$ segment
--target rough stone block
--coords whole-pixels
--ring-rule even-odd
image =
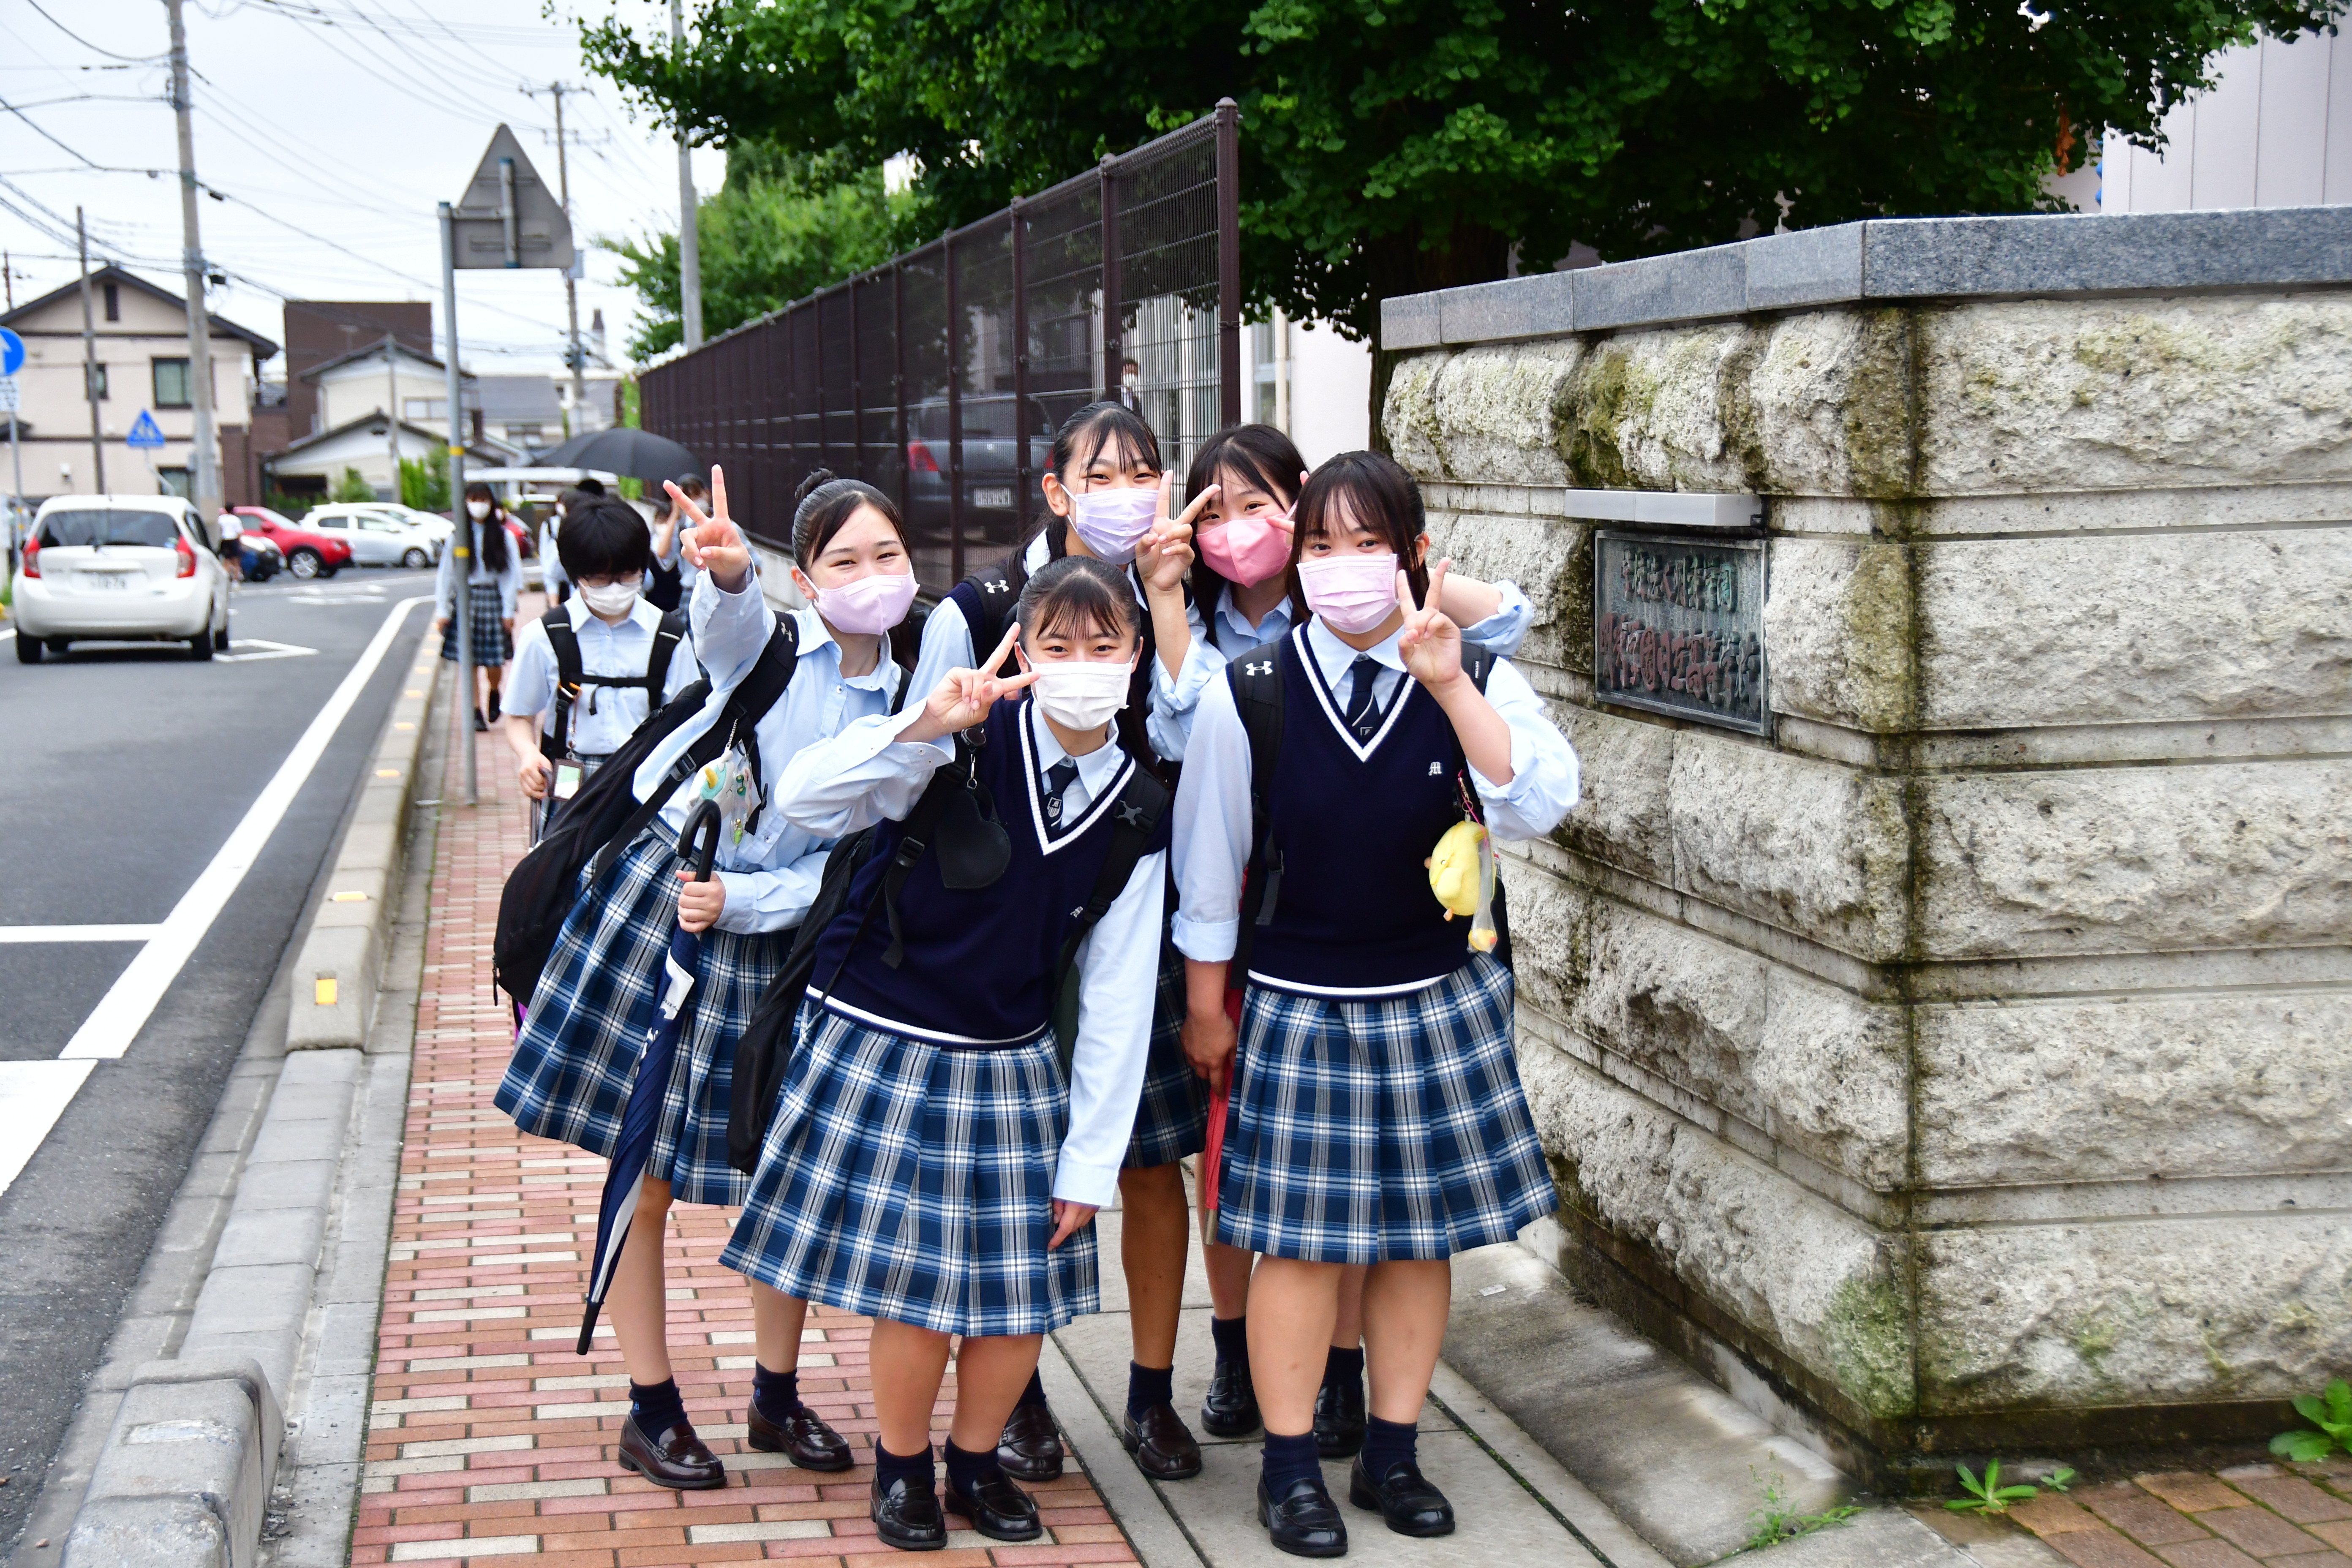
[[[1911,333],[1906,317],[1897,310],[1811,311],[1781,319],[1763,330],[1760,349],[1727,389],[1726,413],[1734,444],[1750,453],[1748,470],[1755,488],[1779,496],[1898,497],[1912,489],[1916,447],[1909,393]]]
[[[1764,613],[1769,696],[1773,710],[1884,733],[1902,730],[1914,721],[1916,680],[1912,573],[1904,544],[1783,538],[1770,544],[1770,586]]]
[[[1531,343],[1518,348],[1479,348],[1454,355],[1439,369],[1430,399],[1442,465],[1448,475],[1486,484],[1567,486],[1572,476],[1556,441],[1559,407],[1568,395],[1584,352],[1579,342]]]
[[[1727,400],[1744,381],[1759,342],[1751,327],[1723,325],[1624,334],[1594,343],[1584,354],[1564,407],[1559,435],[1564,457],[1579,488],[1738,492],[1752,489],[1750,454],[1740,447],[1727,415]]]
[[[1460,572],[1488,582],[1515,582],[1529,599],[1533,617],[1526,639],[1511,657],[1516,661],[1589,672],[1591,662],[1590,605],[1590,530],[1580,524],[1532,517],[1432,513],[1429,518],[1433,559],[1450,558]]]
[[[1450,355],[1440,351],[1403,360],[1395,364],[1382,404],[1381,418],[1393,458],[1424,486],[1443,484],[1450,479],[1435,400],[1437,380]]]
[[[1675,885],[1673,819],[1670,800],[1676,731],[1662,724],[1623,718],[1572,705],[1562,705],[1556,716],[1580,759],[1580,796],[1577,805],[1554,830],[1552,837],[1564,847],[1666,886]]]

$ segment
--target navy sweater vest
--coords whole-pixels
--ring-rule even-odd
[[[845,907],[819,941],[813,968],[820,984],[849,955],[827,1004],[860,1022],[950,1047],[982,1047],[1023,1045],[1046,1031],[1059,954],[1108,856],[1114,824],[1110,811],[1135,763],[1127,756],[1106,787],[1060,836],[1047,837],[1038,792],[1042,787],[1026,695],[992,709],[974,763],[1011,840],[1011,858],[1003,876],[985,889],[950,889],[942,885],[935,855],[926,853],[909,871],[898,901],[906,952],[898,969],[883,963],[890,940],[886,913],[877,907],[851,952],[850,941],[905,833],[899,822],[880,825],[876,852],[853,880]],[[1147,855],[1168,847],[1171,813],[1164,813]]]
[[[1360,750],[1339,722],[1342,705],[1323,685],[1302,642],[1303,627],[1283,644],[1284,714],[1281,744],[1268,800],[1270,850],[1280,857],[1281,877],[1271,921],[1255,932],[1249,976],[1272,988],[1316,995],[1406,992],[1444,976],[1468,961],[1467,922],[1450,921],[1431,890],[1425,861],[1444,832],[1462,817],[1454,777],[1462,754],[1450,721],[1434,700],[1409,676],[1400,681],[1374,739]]]

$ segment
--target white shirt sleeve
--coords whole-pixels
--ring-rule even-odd
[[[1077,1032],[1071,1070],[1069,1126],[1058,1157],[1052,1193],[1059,1199],[1102,1207],[1116,1194],[1119,1170],[1130,1141],[1149,1052],[1159,963],[1167,856],[1157,850],[1139,859],[1120,896],[1080,944],[1076,959],[1079,978]]]
[[[1464,639],[1483,647],[1499,658],[1514,658],[1532,624],[1532,605],[1514,582],[1504,581],[1494,584],[1502,600],[1495,615],[1461,629]]]
[[[1542,700],[1508,660],[1497,660],[1489,675],[1486,696],[1510,728],[1512,778],[1507,785],[1496,785],[1474,766],[1467,770],[1479,795],[1488,826],[1498,839],[1523,840],[1547,835],[1577,803],[1580,793],[1580,765],[1571,745],[1546,713]]]
[[[559,679],[558,664],[542,622],[535,617],[519,629],[515,638],[515,657],[501,701],[504,712],[528,717],[550,712]]]
[[[951,598],[942,599],[926,619],[914,668],[905,682],[900,700],[901,709],[920,708],[951,668],[971,668],[976,656],[969,626],[959,605]]]
[[[826,839],[835,839],[886,819],[905,820],[938,767],[953,759],[950,742],[904,742],[897,737],[923,715],[919,705],[893,714],[874,715],[854,721],[831,739],[803,747],[794,756],[772,791],[772,808],[801,829]]]
[[[1236,945],[1243,871],[1249,854],[1252,820],[1250,803],[1251,763],[1247,735],[1225,680],[1215,680],[1206,688],[1194,714],[1186,763],[1179,783],[1172,817],[1173,854],[1181,907],[1173,923],[1173,942],[1189,958],[1206,963],[1230,960]]]
[[[740,933],[782,931],[800,925],[814,900],[830,852],[830,847],[812,851],[786,866],[753,871],[719,870],[714,874],[727,893],[716,928]]]
[[[1170,677],[1163,662],[1154,658],[1150,710],[1145,728],[1156,752],[1165,759],[1180,762],[1185,760],[1190,727],[1202,697],[1210,684],[1219,681],[1228,662],[1196,620],[1190,643],[1176,675]]]
[[[665,680],[665,689],[660,697],[660,705],[666,705],[672,700],[687,687],[701,677],[696,642],[690,627],[684,631],[673,650]]]
[[[742,590],[733,593],[725,592],[709,574],[702,574],[694,584],[688,604],[693,650],[709,675],[714,689],[730,689],[746,677],[772,634],[773,618],[761,592],[756,566],[749,572]]]

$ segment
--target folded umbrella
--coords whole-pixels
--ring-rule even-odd
[[[679,927],[673,931],[665,968],[667,980],[643,1042],[640,1058],[601,1196],[593,1262],[576,1353],[588,1354],[600,1311],[610,1288],[641,1197],[646,1168],[658,1128],[676,1046],[697,977],[700,937]],[[716,803],[706,799],[690,813],[677,846],[680,858],[688,861],[695,882],[709,881],[722,824]]]
[[[1224,1082],[1212,1089],[1208,1110],[1206,1137],[1198,1182],[1200,1207],[1207,1213],[1217,1209],[1225,1132],[1229,1114],[1231,1088],[1239,1065],[1237,1047],[1234,1057],[1228,1063]],[[1224,1001],[1226,1011],[1235,1024],[1237,1032],[1242,1014],[1244,992],[1238,987],[1226,990]]]

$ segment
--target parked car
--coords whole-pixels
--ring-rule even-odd
[[[392,502],[373,503],[375,510],[404,521],[438,541],[446,541],[454,531],[450,519],[446,514],[420,510]]]
[[[305,514],[301,526],[345,542],[355,565],[397,565],[418,571],[437,563],[441,542],[383,506],[369,503],[337,503],[318,507]]]
[[[192,658],[204,660],[229,646],[229,578],[211,533],[190,503],[177,497],[81,495],[53,498],[40,506],[24,552],[14,603],[16,655],[20,663],[39,663],[45,652],[61,654],[75,640],[172,640],[186,642]]]
[[[289,573],[300,581],[330,576],[352,563],[352,551],[347,540],[326,532],[308,529],[267,508],[247,506],[232,509],[247,536],[257,533],[276,545],[284,556]]]

